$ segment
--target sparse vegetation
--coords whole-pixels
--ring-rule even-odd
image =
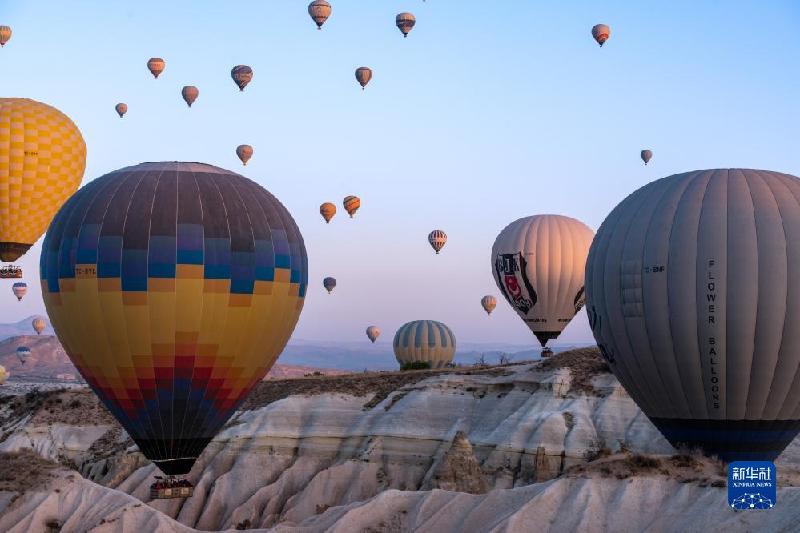
[[[505,353],[501,353],[498,358],[498,361],[500,365],[506,365],[511,364],[513,360],[513,356],[510,354]]]
[[[649,470],[658,468],[661,466],[661,462],[658,458],[640,454],[628,454],[626,461],[633,472],[637,472],[643,470]]]
[[[43,458],[30,449],[24,448],[17,452],[5,453],[0,453],[0,491],[17,492],[25,492],[39,487],[46,484],[52,478],[60,465]]]
[[[431,368],[430,362],[424,361],[411,361],[413,362],[408,362],[401,365],[401,371],[414,370],[426,370]]]
[[[560,353],[541,361],[537,367],[541,370],[554,370],[560,368],[568,368],[572,377],[570,392],[574,391],[594,396],[602,396],[607,394],[594,388],[591,380],[596,376],[611,372],[609,366],[601,356],[598,347],[582,348]]]

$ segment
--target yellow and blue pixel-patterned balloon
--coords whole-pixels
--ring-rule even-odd
[[[40,266],[44,300],[55,331],[78,370],[135,441],[143,453],[169,475],[184,474],[252,388],[266,374],[289,339],[302,310],[307,284],[307,257],[302,237],[291,215],[276,198],[259,185],[235,173],[202,163],[145,163],[113,172],[88,183],[66,203],[53,220],[44,242]]]
[[[86,146],[78,128],[68,117],[53,107],[30,99],[14,98],[0,98],[0,260],[9,262],[18,259],[41,237],[56,212],[69,197],[78,189],[85,170]]]

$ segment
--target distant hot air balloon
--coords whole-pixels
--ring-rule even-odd
[[[313,0],[308,7],[308,12],[310,16],[316,24],[319,30],[321,30],[323,25],[330,16],[332,9],[330,3],[325,0]]]
[[[495,308],[497,302],[495,297],[491,295],[485,295],[481,300],[481,305],[486,312],[489,316]]]
[[[12,285],[12,291],[15,296],[20,302],[27,293],[27,284],[24,282],[17,282]]]
[[[116,104],[115,109],[121,119],[127,112],[128,108],[127,104],[123,103],[120,103]]]
[[[329,223],[336,213],[337,210],[335,204],[328,202],[326,202],[320,205],[320,213],[327,223]]]
[[[2,385],[7,380],[10,375],[10,374],[1,364],[0,367],[0,385]]]
[[[514,221],[501,231],[494,243],[491,254],[491,264],[497,286],[507,301],[538,339],[543,348],[550,339],[556,338],[584,305],[584,271],[586,259],[593,236],[592,230],[576,219],[559,215],[535,215]]]
[[[419,320],[406,323],[398,329],[394,337],[393,346],[396,359],[401,366],[415,362],[428,362],[432,368],[442,368],[452,361],[456,350],[456,340],[451,330],[443,323],[431,320]]]
[[[184,100],[187,104],[190,108],[196,100],[199,95],[199,91],[197,87],[193,86],[183,86],[181,93]]]
[[[252,156],[254,152],[252,146],[245,144],[241,144],[236,149],[236,153],[238,157],[242,162],[245,167]]]
[[[408,34],[412,29],[415,25],[416,21],[415,16],[411,13],[407,12],[403,12],[396,15],[396,25],[403,34],[404,38],[406,38]]]
[[[165,67],[165,62],[162,58],[154,57],[149,59],[147,63],[147,67],[156,80],[163,71],[164,71]]]
[[[358,67],[355,72],[355,76],[358,82],[361,86],[363,90],[372,78],[372,72],[370,68],[366,67]]]
[[[251,67],[244,65],[238,65],[233,67],[231,71],[231,77],[241,91],[250,83],[253,77],[254,73]]]
[[[31,350],[27,347],[21,346],[16,349],[16,355],[20,362],[24,365],[27,359],[31,355]]]
[[[12,35],[12,30],[9,26],[0,26],[0,46],[4,46],[10,39]]]
[[[262,380],[289,339],[302,309],[307,286],[307,258],[302,236],[288,211],[276,198],[255,182],[227,170],[200,163],[158,162],[123,168],[89,182],[73,196],[55,217],[43,243],[40,265],[44,303],[58,338],[77,369],[135,442],[142,453],[168,475],[187,474],[200,453],[242,403],[251,388]]]
[[[351,195],[344,198],[343,203],[344,208],[352,219],[354,215],[360,207],[361,204],[360,199],[356,196]]]
[[[653,154],[651,150],[642,150],[641,153],[641,158],[644,162],[646,166],[650,160],[651,159]]]
[[[40,317],[37,317],[32,320],[32,326],[37,335],[40,335],[42,331],[46,328],[46,323],[44,319]]]
[[[323,281],[323,285],[326,290],[330,294],[332,291],[336,286],[336,279],[332,277],[326,277]]]
[[[428,236],[428,242],[435,251],[438,255],[440,251],[443,248],[447,241],[447,236],[444,231],[436,229],[432,231]]]
[[[375,342],[380,335],[381,331],[380,330],[377,326],[369,326],[366,330],[366,334],[369,339],[372,343],[376,343]]]
[[[592,245],[586,268],[587,311],[592,331],[605,360],[624,388],[671,444],[703,449],[725,461],[773,461],[800,431],[798,412],[800,384],[795,375],[800,359],[800,279],[796,266],[800,253],[800,178],[778,172],[743,169],[698,170],[663,178],[638,189],[621,202],[603,222]]]
[[[70,195],[78,188],[83,176],[86,158],[86,146],[79,130],[68,117],[48,105],[27,99],[11,98],[0,98],[0,187],[0,198],[5,194],[6,199],[0,201],[0,261],[11,262],[23,255],[44,232],[52,217]],[[12,201],[7,200],[10,193]]]
[[[601,48],[610,36],[611,31],[609,26],[605,24],[598,24],[593,27],[591,32],[593,37]]]

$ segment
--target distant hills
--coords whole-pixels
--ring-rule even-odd
[[[292,339],[287,346],[270,373],[270,377],[294,377],[317,371],[328,373],[341,373],[335,371],[393,370],[397,368],[390,339],[371,344],[365,336],[363,342],[333,342]],[[0,363],[10,371],[14,377],[29,379],[53,379],[60,374],[73,374],[77,379],[78,374],[57,339],[49,323],[42,335],[35,335],[31,323],[35,315],[14,323],[0,325]],[[539,358],[540,349],[533,339],[530,346],[501,343],[481,343],[459,342],[455,362],[470,366],[483,357],[486,363],[497,363],[501,355],[509,356],[513,362]],[[20,364],[16,356],[17,346],[27,346],[33,352],[24,366]],[[584,344],[555,344],[552,349],[557,352],[588,345]]]

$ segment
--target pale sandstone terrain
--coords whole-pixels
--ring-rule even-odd
[[[547,361],[494,367],[309,377],[261,382],[238,414],[207,448],[189,476],[197,488],[190,499],[149,501],[148,488],[157,472],[87,389],[4,398],[0,411],[0,459],[8,464],[0,471],[37,473],[22,478],[10,473],[0,480],[0,531],[117,531],[121,532],[255,529],[287,532],[422,531],[790,531],[800,528],[800,517],[793,510],[800,501],[800,447],[796,441],[778,460],[781,487],[777,508],[762,512],[734,512],[726,507],[725,470],[722,464],[670,446],[624,392],[593,349],[563,353]]]

